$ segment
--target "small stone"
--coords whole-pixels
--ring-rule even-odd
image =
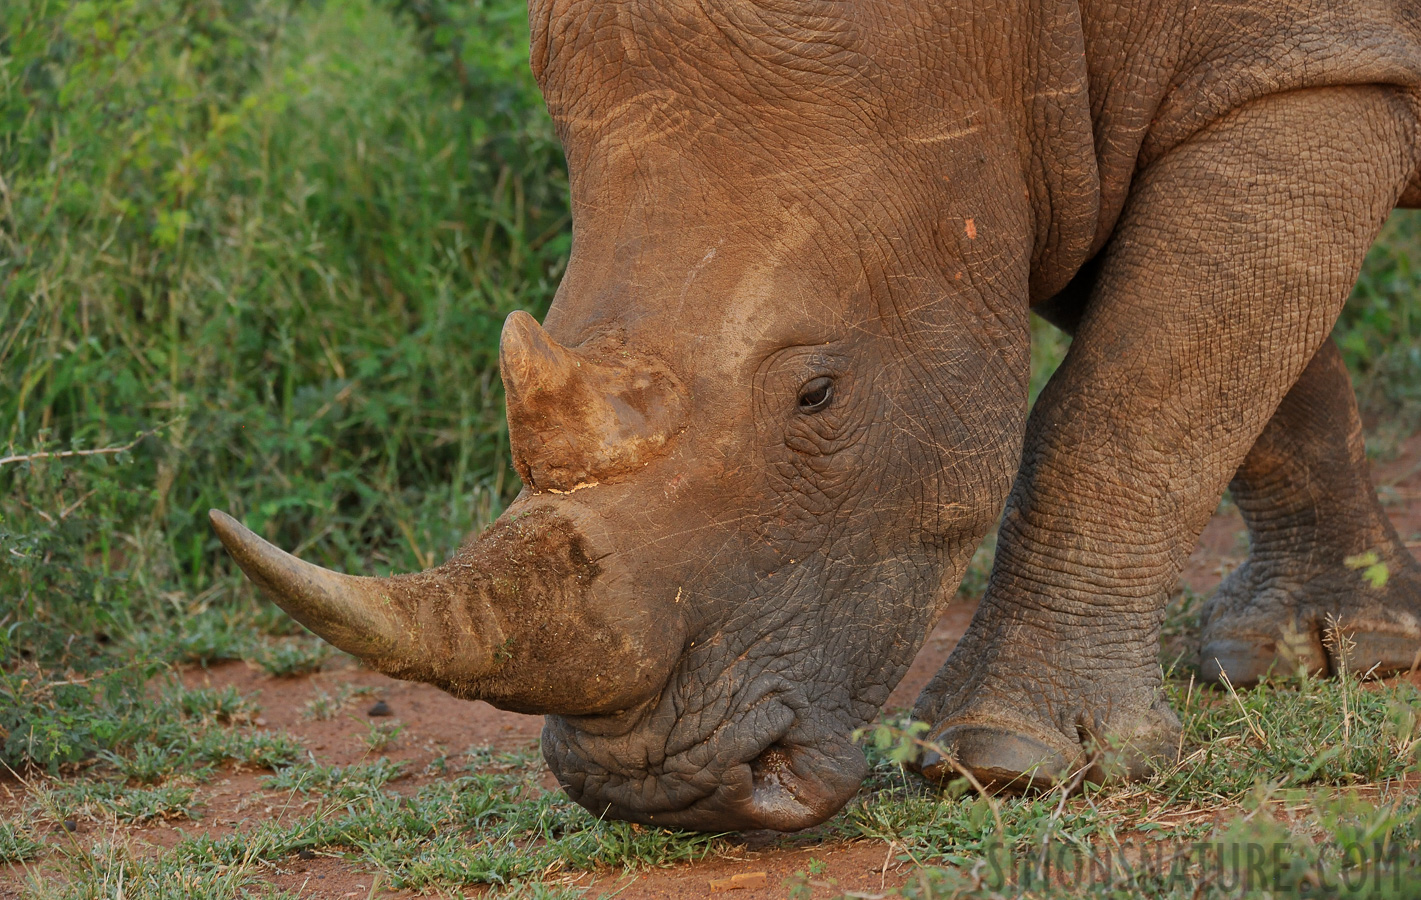
[[[77,831],[77,821],[71,818],[63,821],[62,826],[64,831],[72,833]]]
[[[388,717],[393,715],[392,708],[383,700],[379,700],[367,710],[367,715],[371,717]]]
[[[307,848],[301,848],[297,854],[298,858],[302,860],[310,860],[315,858],[315,855],[313,851]]]
[[[709,886],[712,892],[719,892],[760,888],[767,885],[768,873],[763,871],[741,873],[725,879],[711,880]]]
[[[265,726],[267,724],[267,720],[262,717],[258,717],[254,720],[254,724],[259,727]]]

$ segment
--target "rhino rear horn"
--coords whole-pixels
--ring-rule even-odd
[[[575,353],[556,342],[530,314],[516,310],[506,318],[500,341],[500,369],[509,404],[521,403],[538,394],[563,392],[569,389],[581,362]]]
[[[500,367],[507,396],[507,416],[515,466],[526,484],[536,491],[565,493],[615,478],[640,467],[685,425],[686,395],[677,377],[661,361],[618,345],[598,352],[568,349],[553,339],[531,315],[517,310],[506,319],[501,340]]]

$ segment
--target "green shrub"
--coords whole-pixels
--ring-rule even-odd
[[[1362,408],[1375,420],[1392,423],[1403,432],[1414,430],[1421,418],[1421,216],[1412,210],[1394,213],[1369,254],[1361,276],[1334,332],[1351,372]]]
[[[137,544],[159,568],[148,588],[200,593],[226,568],[204,519],[209,506],[229,508],[267,536],[328,562],[408,567],[438,561],[464,529],[494,513],[511,491],[495,346],[502,319],[513,308],[545,308],[567,252],[566,190],[561,155],[526,65],[526,17],[522,3],[403,4],[373,0],[109,0],[71,4],[18,0],[0,10],[0,319],[0,365],[19,390],[0,392],[0,444],[18,452],[113,445],[149,433],[123,460],[49,460],[0,468],[0,510],[15,533],[27,534],[74,503],[96,510],[83,533],[65,537],[89,566],[110,575],[127,571]]]
[[[75,3],[18,0],[0,5],[0,378],[0,456],[35,456],[0,466],[0,659],[4,758],[56,764],[110,745],[86,725],[94,708],[122,717],[144,672],[87,680],[120,660],[205,663],[240,656],[279,672],[296,672],[320,663],[296,643],[267,644],[266,634],[295,632],[236,575],[205,522],[208,507],[227,508],[268,537],[323,563],[347,569],[413,569],[439,562],[470,529],[493,518],[518,486],[508,463],[496,353],[501,320],[516,307],[542,313],[561,273],[570,240],[563,159],[527,65],[526,7],[520,0],[455,3],[394,0],[90,0]],[[56,456],[130,444],[128,453]]]

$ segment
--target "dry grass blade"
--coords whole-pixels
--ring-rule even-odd
[[[1266,747],[1270,746],[1266,735],[1260,726],[1256,723],[1229,679],[1227,672],[1221,669],[1220,675],[1229,694],[1243,716],[1243,720],[1252,734]]]

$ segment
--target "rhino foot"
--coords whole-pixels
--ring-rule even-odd
[[[1011,792],[1024,792],[1046,789],[1063,783],[1077,788],[1083,780],[1095,783],[1136,780],[1150,775],[1159,759],[1175,756],[1180,726],[1172,711],[1162,704],[1149,710],[1124,727],[1113,719],[1100,739],[1082,727],[1074,737],[1022,718],[1002,716],[992,719],[953,717],[930,731],[928,742],[944,751],[926,750],[918,762],[918,770],[930,780],[945,782],[967,773],[984,789]]]
[[[1392,674],[1421,664],[1421,569],[1399,537],[1373,490],[1361,422],[1346,367],[1334,342],[1326,342],[1284,400],[1234,476],[1230,489],[1249,529],[1252,546],[1248,561],[1228,577],[1202,611],[1201,667],[1205,678],[1241,686],[1254,684],[1270,672],[1286,676],[1300,669],[1319,674]]]
[[[1253,685],[1268,675],[1289,675],[1302,670],[1317,675],[1349,674],[1382,676],[1421,668],[1421,568],[1399,542],[1377,557],[1378,568],[1369,569],[1354,557],[1352,569],[1338,559],[1330,565],[1312,564],[1305,558],[1285,562],[1250,560],[1228,577],[1201,612],[1201,667],[1204,678],[1217,682],[1226,679],[1235,686]]]
[[[984,789],[1023,792],[1066,784],[1077,788],[1084,780],[1097,783],[1133,780],[1147,776],[1161,759],[1175,758],[1181,725],[1165,699],[1158,665],[1101,668],[1102,660],[1084,655],[1073,659],[1065,643],[1024,639],[1020,630],[992,628],[991,615],[979,615],[951,658],[918,700],[914,718],[932,724],[926,739],[931,748],[918,761],[918,770],[931,780],[946,781],[966,774]]]

